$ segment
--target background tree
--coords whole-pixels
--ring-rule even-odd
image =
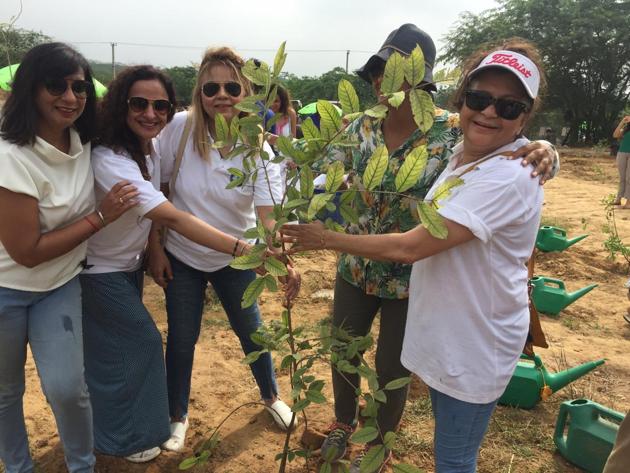
[[[499,7],[475,15],[467,12],[461,16],[457,24],[446,37],[446,47],[443,56],[438,59],[459,63],[482,44],[514,36],[520,36],[535,42],[543,54],[549,85],[548,95],[545,100],[545,111],[551,112],[562,121],[554,126],[569,126],[569,132],[564,142],[570,144],[595,144],[603,140],[610,141],[612,131],[630,96],[630,2],[617,0],[502,0]]]
[[[192,92],[195,84],[197,73],[197,68],[192,65],[187,66],[178,66],[164,69],[164,72],[173,80],[177,98],[177,105],[186,107],[191,104],[192,96]]]
[[[19,63],[28,50],[39,44],[52,41],[50,37],[40,32],[23,29],[18,29],[14,28],[9,24],[0,24],[0,68],[10,64]]]

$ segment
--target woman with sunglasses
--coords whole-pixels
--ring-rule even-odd
[[[244,169],[244,155],[229,156],[233,148],[230,144],[218,149],[211,145],[216,140],[215,117],[220,113],[228,123],[242,113],[234,107],[251,93],[251,85],[242,72],[244,60],[229,47],[208,50],[202,60],[193,92],[192,110],[178,114],[159,136],[157,142],[162,161],[162,183],[170,182],[180,141],[185,140],[181,165],[174,184],[172,200],[175,207],[189,212],[211,225],[239,239],[248,228],[255,226],[257,217],[270,229],[274,224],[271,214],[274,202],[279,202],[282,194],[282,184],[278,165],[257,158],[257,167],[266,166],[266,172],[259,172],[257,181],[227,189],[233,177],[229,168]],[[256,276],[252,270],[239,271],[229,267],[231,257],[200,246],[179,232],[168,232],[165,243],[165,253],[152,231],[149,257],[150,271],[157,283],[165,289],[168,320],[168,334],[166,352],[166,364],[172,437],[164,446],[170,450],[182,450],[188,423],[188,410],[195,345],[199,336],[206,289],[209,282],[219,298],[245,354],[262,349],[249,338],[261,326],[261,317],[257,304],[242,309],[241,302],[245,289]],[[263,399],[276,423],[285,429],[292,419],[289,407],[280,400],[270,353],[263,353],[250,367]],[[299,287],[299,277],[293,274],[288,283],[289,297],[294,297]],[[184,135],[189,112],[192,120],[191,134]],[[272,149],[265,143],[265,150],[272,156]]]
[[[68,470],[73,473],[93,472],[95,461],[93,453],[92,412],[84,375],[81,303],[81,291],[78,275],[84,264],[87,239],[135,205],[135,188],[124,182],[114,184],[94,211],[93,173],[90,166],[90,141],[94,129],[96,100],[90,68],[85,58],[63,43],[49,43],[34,47],[24,57],[14,77],[12,92],[3,107],[0,125],[0,309],[0,459],[8,473],[32,472],[33,464],[29,451],[22,402],[25,386],[26,346],[30,346],[44,392],[55,416]]]
[[[89,240],[86,268],[81,275],[83,298],[86,378],[94,410],[94,433],[96,450],[109,455],[120,456],[137,463],[150,461],[160,453],[160,445],[170,438],[167,391],[161,335],[142,300],[143,278],[142,260],[152,222],[176,231],[197,244],[230,257],[244,253],[250,248],[246,242],[218,230],[188,213],[178,209],[160,192],[160,160],[151,142],[174,116],[175,93],[171,80],[152,66],[141,65],[127,68],[112,82],[99,110],[99,135],[92,159],[98,202],[112,182],[124,179],[134,184],[138,190],[138,206]]]
[[[529,141],[521,134],[539,104],[539,89],[543,82],[539,54],[531,44],[515,38],[490,51],[482,51],[472,56],[463,67],[463,79],[456,93],[455,102],[459,109],[464,141],[456,146],[446,168],[428,190],[426,200],[435,199],[449,235],[444,239],[434,238],[422,225],[406,232],[381,235],[350,235],[328,231],[319,223],[282,226],[286,241],[293,242],[292,252],[325,248],[378,260],[413,263],[409,289],[410,296],[401,357],[402,364],[421,378],[429,387],[435,421],[434,445],[436,473],[475,473],[477,454],[491,415],[513,372],[527,336],[529,323],[526,263],[532,252],[539,224],[543,197],[542,188],[519,163],[507,158]],[[461,183],[439,197],[435,195],[443,183],[458,178]]]

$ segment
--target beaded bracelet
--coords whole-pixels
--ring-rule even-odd
[[[236,256],[236,252],[238,247],[238,245],[240,241],[241,240],[237,239],[234,246],[231,256],[234,257]],[[242,255],[242,252],[241,253]]]

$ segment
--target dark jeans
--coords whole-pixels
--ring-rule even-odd
[[[407,314],[408,299],[386,299],[367,294],[361,289],[349,284],[337,273],[334,298],[333,326],[342,328],[354,336],[364,336],[369,333],[376,314],[380,308],[381,314],[376,354],[376,370],[379,384],[382,388],[389,382],[397,378],[409,376],[409,371],[400,363],[400,358]],[[337,421],[352,425],[356,421],[357,405],[358,401],[354,386],[358,386],[360,377],[355,374],[340,374],[333,367],[332,375],[335,404],[335,413]],[[408,392],[408,386],[396,390],[386,391],[387,402],[380,405],[377,420],[382,434],[396,429],[401,419]]]
[[[227,315],[232,328],[239,339],[245,354],[262,349],[249,338],[262,324],[257,303],[245,309],[241,308],[242,295],[247,287],[257,276],[252,270],[235,270],[229,266],[213,272],[204,272],[186,265],[167,252],[172,267],[173,277],[165,291],[168,322],[168,332],[166,354],[166,366],[170,417],[175,418],[187,416],[195,345],[199,336],[205,297],[205,292],[208,282],[212,285]],[[277,395],[277,387],[272,360],[270,353],[263,353],[250,367],[264,400],[268,400]]]

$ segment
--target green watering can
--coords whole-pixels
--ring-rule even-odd
[[[589,235],[588,234],[582,235],[569,240],[567,238],[565,229],[551,226],[541,226],[538,232],[536,242],[536,248],[544,252],[562,251],[585,238]]]
[[[521,355],[521,359],[518,363],[515,371],[505,391],[499,400],[499,404],[528,409],[533,408],[541,399],[545,400],[552,394],[572,382],[583,376],[605,362],[603,359],[586,363],[557,373],[548,373],[540,357],[536,355],[532,358],[526,355]]]
[[[586,399],[564,401],[560,407],[554,435],[554,442],[561,455],[569,461],[590,473],[601,473],[614,445],[619,427],[625,416],[618,412]]]
[[[537,311],[549,315],[557,315],[566,307],[595,288],[598,284],[592,284],[576,291],[571,293],[567,293],[564,283],[562,280],[539,276],[535,276],[529,280],[533,287],[531,295],[532,300]]]

